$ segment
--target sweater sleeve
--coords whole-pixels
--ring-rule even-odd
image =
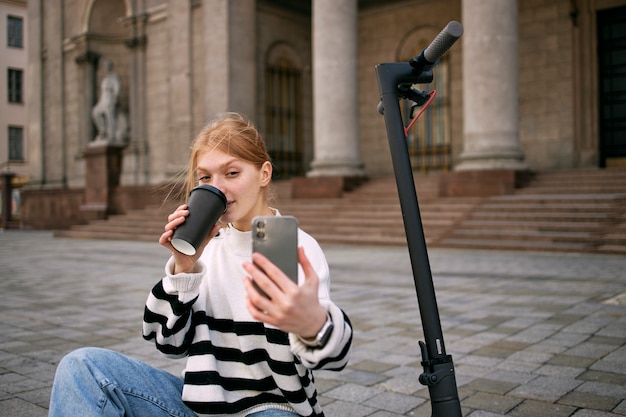
[[[192,307],[199,295],[199,288],[206,270],[203,262],[198,262],[194,271],[190,273],[173,274],[173,258],[170,258],[165,267],[165,277],[156,284],[148,296],[144,310],[143,329],[143,336],[145,340],[154,340],[158,350],[165,354],[177,357],[185,356],[194,336],[191,324],[192,314]]]
[[[322,348],[317,348],[311,347],[305,344],[294,334],[289,333],[289,337],[292,353],[298,357],[306,368],[313,369],[322,369],[338,371],[343,369],[347,365],[349,357],[349,352],[352,340],[352,329],[351,324],[346,314],[337,306],[331,302],[322,305],[327,309],[333,323],[333,330],[327,344]]]
[[[325,347],[321,348],[310,347],[304,343],[294,334],[288,334],[292,353],[299,358],[305,367],[312,369],[341,370],[347,365],[352,341],[352,327],[347,315],[336,305],[330,300],[330,273],[327,261],[319,244],[309,235],[301,231],[299,235],[299,245],[303,246],[306,254],[317,274],[319,279],[319,302],[328,312],[333,323],[333,330]]]

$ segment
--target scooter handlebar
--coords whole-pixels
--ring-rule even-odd
[[[463,28],[460,22],[454,21],[450,21],[446,26],[425,49],[423,53],[424,58],[432,64],[436,62],[463,34]]]

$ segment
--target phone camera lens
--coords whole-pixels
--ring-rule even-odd
[[[258,231],[257,233],[257,237],[260,239],[264,239],[265,237],[265,232],[261,231]]]

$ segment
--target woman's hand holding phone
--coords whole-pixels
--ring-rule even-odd
[[[305,339],[314,338],[326,321],[327,311],[320,305],[318,295],[319,279],[304,252],[303,248],[297,248],[298,260],[304,271],[305,281],[299,286],[265,256],[259,253],[253,253],[252,262],[244,262],[243,267],[249,275],[244,282],[248,297],[246,301],[248,310],[253,318],[276,327],[286,332],[293,333]],[[254,287],[253,280],[268,296],[263,295]]]

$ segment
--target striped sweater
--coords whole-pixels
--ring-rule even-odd
[[[324,416],[318,400],[311,371],[316,369],[341,370],[346,366],[352,338],[351,324],[343,311],[329,299],[329,269],[324,254],[316,241],[302,230],[298,230],[298,245],[302,246],[320,278],[319,301],[328,311],[334,323],[334,331],[324,349],[313,349],[305,345],[297,337],[252,319],[245,305],[245,292],[243,281],[246,274],[242,266],[243,260],[251,260],[251,232],[241,232],[229,226],[221,231],[207,246],[197,264],[195,272],[172,275],[173,258],[166,263],[165,276],[152,290],[147,300],[144,314],[143,335],[146,340],[154,340],[158,350],[170,356],[187,358],[184,376],[183,400],[192,409],[201,414],[242,416],[270,408],[293,411],[302,416]],[[303,270],[299,266],[299,282],[304,280]]]

